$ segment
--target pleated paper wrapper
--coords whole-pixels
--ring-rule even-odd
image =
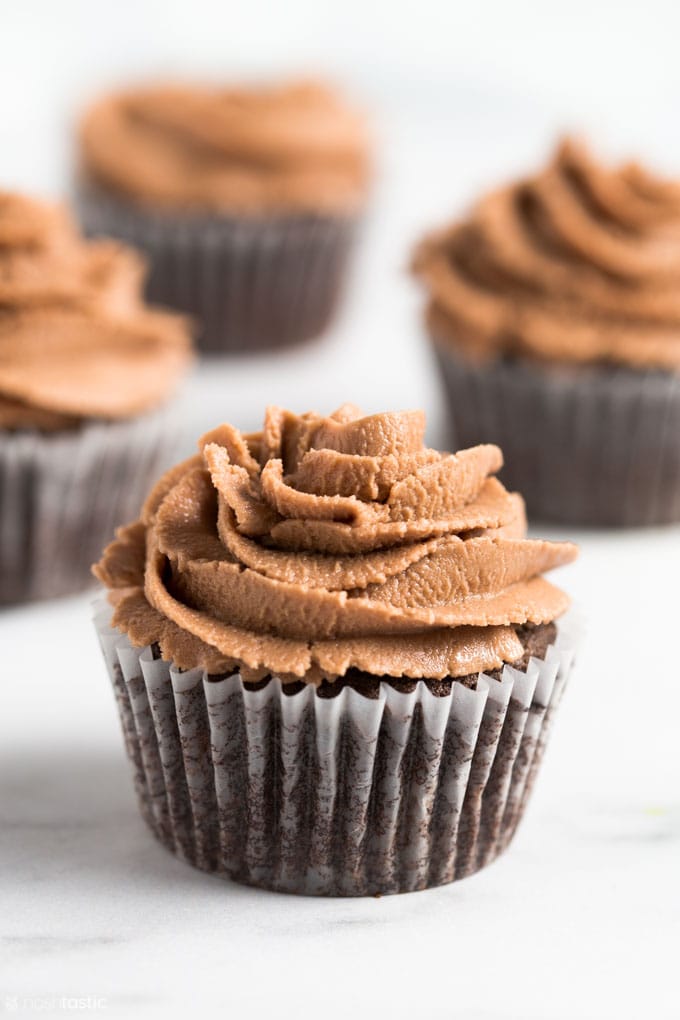
[[[412,693],[400,693],[383,680],[377,698],[371,699],[346,686],[336,697],[320,698],[311,685],[288,696],[277,677],[258,690],[247,689],[238,674],[214,679],[197,669],[181,672],[146,649],[133,649],[126,636],[110,628],[111,606],[98,602],[95,622],[113,687],[141,811],[154,834],[174,855],[199,868],[271,890],[310,895],[354,896],[397,893],[428,888],[464,878],[490,863],[509,843],[524,812],[544,752],[553,717],[572,667],[576,637],[573,621],[559,624],[557,640],[542,660],[532,659],[525,673],[506,666],[500,680],[480,676],[475,690],[454,682],[449,696],[437,697],[420,681]]]
[[[503,448],[505,465],[500,478],[508,488],[522,492],[531,519],[595,526],[640,526],[680,522],[680,374],[609,366],[539,366],[518,359],[476,364],[454,350],[450,343],[435,341],[434,347],[446,390],[451,430],[448,440],[451,450],[483,443],[496,443]]]
[[[100,557],[102,548],[113,538],[115,528],[136,518],[152,483],[172,463],[180,436],[171,409],[166,408],[129,421],[86,423],[77,428],[53,433],[26,431],[0,433],[0,605],[68,594],[92,585],[91,565]]]
[[[179,215],[149,211],[123,202],[91,186],[83,185],[76,194],[76,207],[83,230],[89,236],[112,236],[142,250],[150,262],[147,299],[191,315],[197,324],[199,349],[210,355],[242,353],[289,347],[319,336],[331,322],[342,291],[356,227],[356,218],[316,215],[242,217]]]

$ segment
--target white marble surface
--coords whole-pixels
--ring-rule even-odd
[[[90,998],[89,1009],[113,1017],[184,1017],[206,1008],[210,1015],[266,1017],[460,1017],[466,1020],[670,1020],[680,1015],[676,978],[680,912],[680,670],[676,639],[679,627],[680,529],[620,534],[580,534],[582,559],[560,573],[589,622],[578,670],[565,697],[528,816],[507,856],[477,876],[439,891],[356,901],[299,899],[253,891],[194,872],[156,845],[137,813],[112,697],[90,625],[86,596],[0,613],[0,1011],[62,1015],[73,1006],[60,997]],[[0,70],[4,181],[57,193],[66,186],[66,126],[87,85],[139,70],[207,67],[245,66],[255,52],[264,61],[327,65],[373,99],[382,144],[379,180],[351,287],[337,325],[323,343],[283,357],[241,360],[197,372],[182,399],[188,437],[224,418],[254,428],[266,402],[326,410],[348,398],[374,409],[425,406],[433,444],[442,433],[441,398],[420,333],[417,294],[404,272],[409,246],[422,227],[440,219],[476,190],[533,160],[564,121],[597,131],[612,148],[641,147],[666,165],[680,164],[674,97],[680,83],[674,31],[664,25],[659,4],[617,5],[611,38],[612,5],[573,4],[549,18],[546,5],[490,5],[502,28],[496,35],[473,4],[462,29],[449,4],[419,4],[418,32],[395,6],[345,3],[322,16],[311,3],[292,2],[278,22],[257,3],[240,6],[236,30],[225,6],[195,2],[178,12],[170,5],[138,0],[127,24],[120,16],[102,33],[92,4],[24,2],[2,20],[6,38]]]

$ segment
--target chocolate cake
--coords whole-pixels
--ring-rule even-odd
[[[680,182],[661,179],[634,162],[611,168],[598,163],[579,142],[564,140],[545,169],[486,195],[458,222],[425,238],[415,252],[414,269],[427,291],[426,323],[448,398],[452,444],[502,443],[507,458],[502,480],[523,492],[530,514],[549,520],[598,525],[646,525],[680,521]]]
[[[368,174],[367,141],[363,118],[320,81],[243,88],[169,83],[132,88],[100,99],[86,112],[81,125],[78,207],[87,234],[115,236],[145,251],[151,264],[148,297],[194,316],[200,325],[200,348],[212,354],[282,347],[318,336],[331,318],[342,286],[355,227],[365,201]]]
[[[140,296],[145,265],[135,252],[109,241],[86,243],[78,234],[66,210],[13,193],[0,193],[0,604],[68,593],[90,583],[89,564],[111,529],[139,510],[146,483],[144,469],[153,475],[163,469],[172,455],[176,430],[164,408],[191,360],[188,326],[179,316],[145,306]]]
[[[527,539],[523,502],[492,477],[503,463],[499,448],[486,445],[445,455],[424,446],[425,415],[412,411],[364,417],[349,404],[327,417],[268,408],[262,432],[246,435],[225,424],[200,439],[199,454],[168,472],[150,493],[140,520],[121,530],[94,569],[113,605],[98,618],[144,813],[162,842],[195,864],[255,884],[297,892],[351,895],[421,888],[464,876],[490,860],[507,844],[521,815],[571,660],[559,622],[570,600],[542,574],[575,558],[574,545]]]

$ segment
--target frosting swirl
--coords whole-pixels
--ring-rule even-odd
[[[680,367],[680,183],[660,179],[633,162],[611,169],[596,163],[581,144],[569,138],[561,143],[546,170],[483,197],[466,218],[424,240],[415,253],[414,269],[429,290],[428,321],[434,336],[462,347],[470,356],[480,358],[510,354],[575,363],[606,362],[674,370]]]
[[[143,412],[164,400],[188,365],[191,347],[185,322],[178,316],[145,307],[141,297],[145,263],[136,252],[110,241],[84,242],[64,209],[14,194],[0,192],[0,427],[12,429],[31,427],[47,429],[68,427],[83,418],[120,418]]]
[[[140,521],[120,530],[93,572],[112,591],[114,621],[138,646],[158,642],[163,656],[185,669],[200,666],[213,673],[240,669],[247,680],[277,674],[284,680],[330,681],[354,668],[378,675],[440,679],[498,667],[523,655],[515,625],[552,622],[567,608],[568,598],[540,575],[576,557],[573,544],[527,540],[523,501],[490,476],[502,466],[502,454],[496,446],[480,446],[450,455],[424,447],[425,419],[420,411],[363,416],[348,404],[328,418],[268,408],[262,432],[245,436],[226,424],[201,438],[199,454],[166,473],[149,496]]]
[[[172,84],[142,87],[105,97],[85,114],[80,133],[82,164],[87,177],[132,199],[160,207],[202,209],[227,212],[292,211],[351,213],[362,203],[367,177],[366,135],[363,119],[320,82],[297,82],[268,87],[244,89]]]

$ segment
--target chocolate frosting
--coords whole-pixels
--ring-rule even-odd
[[[415,253],[414,268],[429,290],[428,320],[434,337],[461,346],[473,358],[511,354],[572,363],[605,362],[674,370],[680,369],[680,183],[660,179],[633,162],[611,169],[598,164],[581,144],[569,138],[561,143],[547,169],[484,197],[462,221],[425,239]]]
[[[367,143],[363,119],[320,82],[296,82],[269,87],[239,89],[177,84],[145,86],[105,97],[86,113],[80,131],[82,162],[86,177],[133,200],[161,207],[255,213],[277,211],[351,213],[362,203],[367,177]]]
[[[433,678],[463,676],[520,659],[523,651],[515,625],[552,622],[567,608],[568,598],[540,575],[546,570],[572,560],[577,552],[572,544],[527,540],[523,501],[491,476],[502,466],[501,450],[488,444],[448,455],[424,447],[425,416],[420,412],[387,413],[364,417],[350,404],[326,418],[310,413],[301,416],[270,406],[261,432],[245,436],[226,424],[201,438],[199,454],[166,473],[149,496],[140,521],[120,530],[93,572],[110,589],[115,608],[113,622],[137,645],[158,643],[163,657],[183,668],[202,667],[213,673],[239,669],[248,680],[276,674],[285,681],[330,681],[354,668],[379,676]]]
[[[111,241],[84,242],[64,209],[18,195],[0,192],[0,428],[63,429],[85,418],[119,419],[148,410],[167,397],[188,365],[191,349],[186,322],[178,316],[145,307],[141,298],[145,264],[135,252]]]

